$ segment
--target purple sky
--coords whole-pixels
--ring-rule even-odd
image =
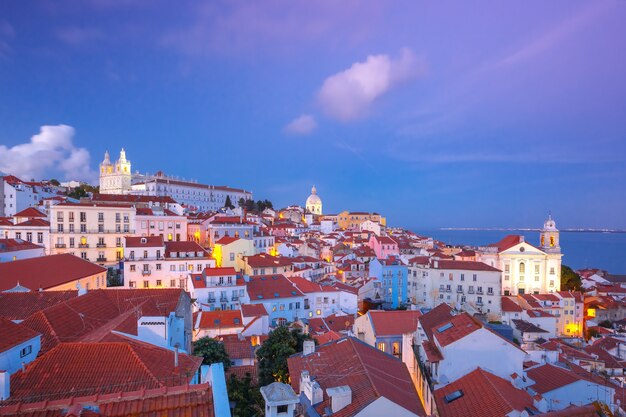
[[[138,0],[50,0],[0,3],[0,170],[27,177],[93,178],[106,148],[115,156],[123,145],[136,170],[153,172],[159,170],[205,182],[247,188],[279,205],[303,203],[314,183],[329,213],[346,209],[384,212],[392,224],[418,228],[446,226],[539,226],[550,209],[562,227],[626,227],[626,1],[429,2],[285,1],[254,2],[214,1],[205,3]]]

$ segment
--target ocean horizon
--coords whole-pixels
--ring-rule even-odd
[[[597,232],[561,231],[560,236],[561,250],[563,254],[562,263],[574,269],[591,268],[603,269],[612,274],[626,274],[626,233]],[[488,230],[472,230],[428,229],[418,229],[410,229],[419,235],[427,236],[451,245],[459,245],[482,246],[497,242],[507,235],[512,234],[519,234],[524,236],[526,241],[533,245],[539,246],[539,232],[526,229]]]

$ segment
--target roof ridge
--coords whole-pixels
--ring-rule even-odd
[[[378,398],[382,397],[382,396],[373,380],[372,380],[371,376],[360,355],[358,350],[355,348],[354,341],[357,341],[361,343],[365,343],[353,337],[348,337],[348,339],[351,343],[351,346],[368,380]],[[370,345],[365,344],[368,346]]]
[[[148,367],[146,365],[136,351],[134,346],[130,343],[118,342],[110,342],[115,343],[123,346],[127,349],[131,351],[131,353],[136,359],[140,365],[148,374],[159,387],[163,387],[164,386]],[[123,337],[125,336],[120,336]]]

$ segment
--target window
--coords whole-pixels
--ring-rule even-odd
[[[143,287],[145,288],[149,288],[149,281],[145,280],[143,282]]]
[[[510,266],[509,264],[505,264],[504,268],[505,272],[509,273],[510,271]]]
[[[487,293],[490,295],[493,295],[493,287],[488,287]]]
[[[457,288],[457,292],[461,292],[463,291],[462,286],[463,285],[458,285]]]
[[[16,232],[15,235],[15,239],[21,239],[21,232]]]
[[[385,352],[385,344],[384,342],[380,342],[377,344],[377,348],[382,351]]]
[[[80,222],[86,222],[86,212],[80,212]]]
[[[161,264],[156,264],[156,270],[161,270]]]
[[[400,355],[400,346],[399,342],[393,342],[392,347],[392,354],[396,356]]]
[[[29,345],[21,349],[20,353],[20,357],[24,357],[32,353],[32,345]]]
[[[170,287],[174,288],[175,286],[176,288],[176,280],[172,279],[171,281],[170,279]]]
[[[170,265],[170,270],[171,272],[175,272],[176,270],[176,266],[174,265]]]
[[[550,287],[554,287],[554,280],[550,280],[549,285]]]
[[[98,220],[99,222],[103,222],[104,220],[104,214],[103,212],[99,212],[98,215]]]
[[[460,274],[460,280],[463,281],[464,281],[464,274],[462,274],[464,273]]]
[[[550,269],[550,275],[554,275],[555,273],[555,269],[556,268],[552,267]]]
[[[482,296],[478,296],[477,299],[477,304],[483,304]]]
[[[130,270],[131,272],[135,272],[136,270],[136,265],[130,265]]]
[[[473,281],[477,281],[477,274],[473,274]]]
[[[519,272],[520,274],[524,274],[525,272],[525,263],[523,262],[522,261],[519,265]]]
[[[82,233],[86,233],[86,224],[81,224],[80,227],[80,232]]]
[[[26,239],[28,242],[32,242],[32,232],[27,232],[26,235]]]
[[[162,280],[156,280],[156,283],[157,287],[161,287],[162,285]]]
[[[64,232],[64,225],[61,223],[60,222],[57,226],[57,232],[62,233]]]
[[[43,232],[38,232],[37,235],[37,242],[39,243],[43,243]]]
[[[318,309],[317,308],[316,313],[318,316],[321,315],[321,311],[322,310]]]
[[[129,287],[131,288],[135,288],[136,286],[136,285],[135,281],[129,281]]]
[[[75,231],[75,227],[73,223],[69,224],[69,231],[70,233],[74,233]]]
[[[230,260],[232,263],[235,259],[235,253],[232,253],[231,251],[230,256]]]

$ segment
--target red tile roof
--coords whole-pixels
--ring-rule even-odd
[[[281,298],[300,297],[304,295],[301,291],[292,284],[285,276],[279,274],[277,275],[251,276],[247,285],[247,289],[251,302],[261,302],[273,299]]]
[[[95,396],[73,397],[61,400],[32,403],[21,403],[0,408],[0,415],[9,417],[62,417],[79,416],[83,417],[96,416],[119,417],[153,417],[157,415],[166,415],[170,417],[214,417],[212,392],[208,384],[189,385],[185,384],[177,387],[165,387],[161,388],[128,392],[118,392]],[[92,411],[93,405],[97,405],[98,413]]]
[[[32,207],[29,207],[23,210],[22,210],[14,215],[14,217],[35,218],[41,218],[46,219],[47,215],[38,210],[37,209]]]
[[[46,291],[24,292],[10,292],[0,293],[0,317],[12,320],[23,320],[36,312],[73,298],[77,296],[78,292],[75,290],[71,291]]]
[[[35,291],[41,288],[46,289],[51,288],[77,280],[106,272],[106,268],[97,265],[70,254],[57,254],[8,262],[0,263],[0,291],[5,291],[20,285]]]
[[[217,310],[215,311],[201,311],[197,313],[199,320],[195,321],[195,328],[200,330],[205,329],[234,328],[243,328],[241,310]]]
[[[350,337],[316,347],[316,353],[305,356],[299,353],[288,358],[288,362],[291,384],[296,392],[300,392],[299,382],[301,371],[306,370],[319,383],[323,391],[324,399],[316,408],[320,412],[331,404],[326,393],[327,388],[348,385],[352,392],[352,403],[334,414],[333,417],[341,417],[352,416],[380,397],[384,397],[419,416],[425,416],[425,412],[422,406],[405,364],[398,359],[366,344],[354,338]]]
[[[35,244],[30,242],[19,239],[0,239],[0,252],[4,253],[24,250],[39,249],[44,249],[44,247]]]
[[[16,229],[18,227],[48,227],[50,226],[50,222],[46,220],[39,218],[33,218],[22,222],[15,225]]]
[[[164,241],[163,236],[146,236],[144,237],[125,237],[125,247],[130,248],[137,248],[160,247],[164,247]]]
[[[74,397],[80,395],[92,395],[144,389],[154,389],[169,386],[177,386],[190,382],[201,365],[202,358],[179,353],[178,366],[175,366],[174,351],[116,335],[117,341],[94,343],[62,343],[27,366],[25,371],[19,371],[11,376],[11,396],[8,402],[33,402]]]
[[[242,366],[231,366],[226,372],[226,376],[227,382],[232,377],[237,379],[242,380],[250,376],[252,384],[258,384],[258,371],[257,366],[253,365],[244,365]]]
[[[448,304],[442,303],[420,317],[419,321],[427,336],[430,341],[432,341],[433,333],[434,328],[450,320],[453,316],[452,309]]]
[[[482,327],[476,320],[466,313],[462,313],[455,316],[451,319],[445,322],[440,323],[437,327],[432,330],[434,336],[442,347],[444,347],[457,341],[482,328]]]
[[[186,252],[192,252],[196,253],[198,252],[202,252],[202,256],[208,256],[208,252],[197,243],[193,241],[165,241],[165,248],[166,256],[171,256],[170,254],[174,252],[179,252],[177,253]]]
[[[528,369],[527,370],[527,376],[532,380],[536,383],[529,387],[534,391],[540,394],[546,393],[581,380],[582,379],[570,370],[549,364],[545,364],[540,366]]]
[[[253,268],[271,267],[288,266],[292,265],[292,261],[289,257],[276,256],[274,257],[264,253],[255,255],[243,257],[248,265]]]
[[[401,335],[405,333],[411,333],[417,331],[418,318],[423,315],[417,310],[393,311],[383,311],[371,310],[366,314],[368,314],[372,323],[376,336],[384,336]]]
[[[146,203],[155,202],[167,204],[176,204],[176,201],[172,197],[166,196],[155,196],[137,195],[123,194],[125,195],[117,194],[93,194],[91,200],[95,202],[106,202],[129,203]]]
[[[230,359],[255,359],[255,355],[253,347],[251,341],[251,337],[241,337],[237,335],[227,335],[219,337],[223,344]]]
[[[498,242],[489,246],[497,247],[499,252],[502,252],[524,241],[523,236],[517,235],[507,235],[502,239]]]
[[[203,271],[203,275],[206,276],[232,276],[237,275],[237,271],[232,267],[219,267],[217,268],[205,268]]]
[[[227,245],[236,241],[240,240],[240,238],[236,237],[225,236],[223,237],[214,243],[222,245]]]
[[[57,304],[35,313],[24,320],[22,324],[42,334],[41,352],[44,353],[60,343],[88,339],[99,340],[120,324],[119,318],[123,313],[135,312],[140,316],[166,316],[171,312],[176,311],[181,297],[189,297],[182,289],[111,289],[91,291],[84,295]]]
[[[457,270],[483,271],[496,272],[502,272],[496,268],[486,264],[482,262],[468,261],[446,260],[439,260],[437,261],[432,261],[431,266],[436,269]]]
[[[242,304],[241,307],[243,317],[256,317],[268,315],[267,311],[263,304]]]
[[[509,297],[505,296],[504,295],[501,299],[501,310],[504,312],[521,312],[524,310],[518,304]]]
[[[4,352],[9,349],[20,344],[36,337],[40,334],[27,327],[17,324],[10,320],[0,317],[0,352]]]
[[[526,392],[516,388],[508,381],[478,367],[477,369],[447,385],[436,390],[434,394],[436,403],[441,416],[450,417],[466,417],[470,416],[493,417],[499,417],[507,415],[513,411],[522,412],[527,408],[533,408],[533,398]],[[460,390],[463,396],[449,402],[445,401],[445,396]]]

